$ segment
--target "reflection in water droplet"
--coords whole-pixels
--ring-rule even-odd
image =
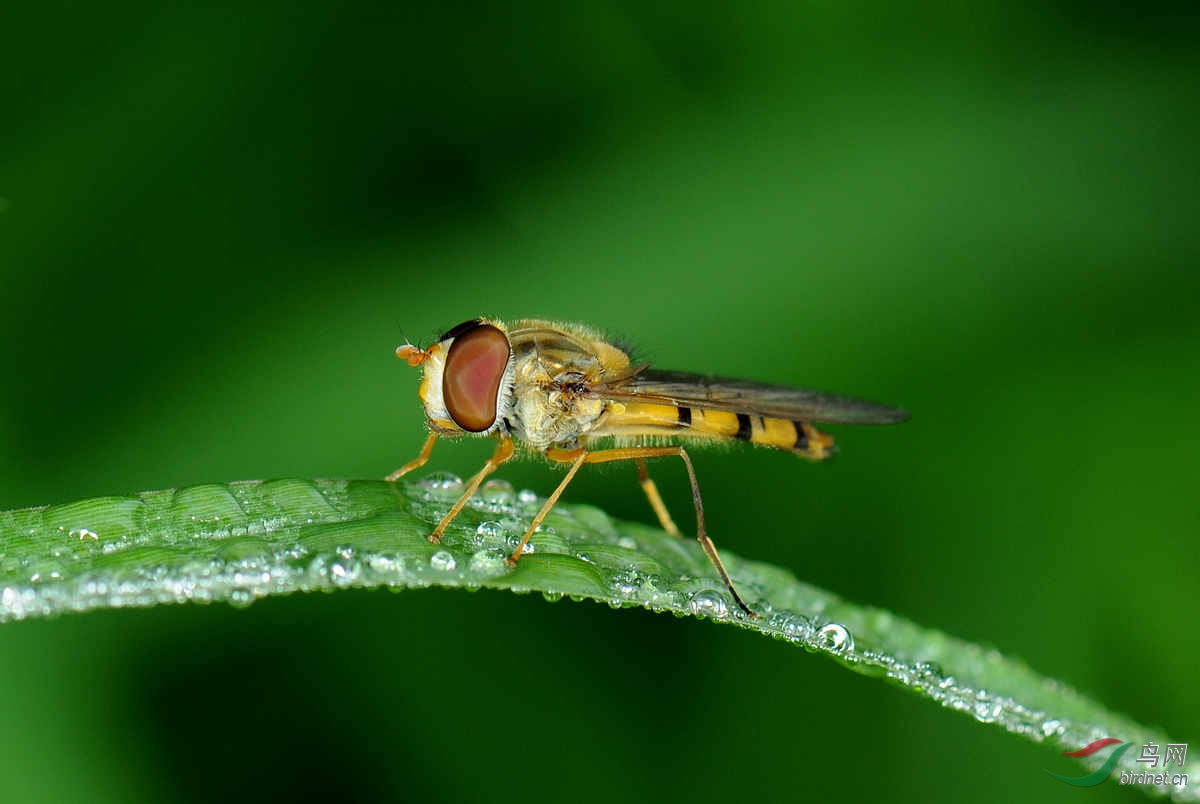
[[[231,605],[237,608],[244,608],[250,605],[254,600],[254,596],[251,591],[244,589],[234,589],[229,596],[229,601]]]
[[[449,571],[456,569],[456,561],[453,555],[449,552],[445,550],[439,550],[430,557],[430,566],[436,570]]]
[[[819,630],[818,635],[826,648],[832,651],[852,651],[854,647],[853,637],[846,627],[838,623],[829,623]]]
[[[722,594],[714,590],[704,590],[693,594],[689,601],[689,608],[693,614],[710,617],[716,619],[722,619],[728,615],[728,604]]]

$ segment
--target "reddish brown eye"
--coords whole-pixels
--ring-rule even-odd
[[[510,355],[510,346],[506,335],[496,327],[486,324],[477,324],[471,328],[456,335],[447,355],[443,371],[443,395],[447,410],[454,422],[468,432],[483,432],[494,424],[497,414],[497,396]]]

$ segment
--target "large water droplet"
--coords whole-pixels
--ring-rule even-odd
[[[495,506],[509,506],[513,504],[516,498],[512,483],[502,479],[491,479],[484,483],[479,494],[479,499],[483,502]]]
[[[838,623],[829,623],[821,628],[818,632],[818,637],[822,644],[829,650],[837,652],[850,651],[854,649],[854,638],[846,627]]]
[[[693,614],[710,617],[716,619],[722,619],[728,615],[728,604],[723,595],[715,590],[702,590],[693,594],[689,601],[689,608]]]
[[[518,492],[517,497],[518,502],[524,505],[531,506],[539,501],[538,495],[533,491],[529,489],[523,489]]]
[[[444,571],[453,571],[456,567],[456,561],[453,555],[449,551],[443,550],[439,550],[430,557],[430,566],[434,569]]]
[[[503,524],[497,521],[488,520],[480,523],[476,529],[476,537],[474,540],[475,545],[479,547],[485,547],[503,544],[505,540]]]

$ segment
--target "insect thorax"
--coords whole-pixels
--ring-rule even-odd
[[[512,387],[512,407],[506,418],[512,435],[540,452],[550,447],[572,448],[578,445],[579,438],[594,429],[605,417],[609,406],[606,401],[588,396],[584,392],[589,378],[574,371],[550,371],[533,352],[522,354],[518,352],[515,356],[515,375]]]

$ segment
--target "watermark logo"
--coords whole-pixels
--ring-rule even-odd
[[[1169,765],[1176,764],[1182,769],[1185,764],[1188,745],[1184,743],[1176,744],[1166,744],[1164,751],[1160,754],[1160,745],[1156,743],[1143,744],[1137,763],[1145,763],[1151,770],[1158,769],[1161,760],[1163,773],[1155,773],[1147,771],[1137,773],[1123,770],[1119,772],[1119,785],[1139,784],[1183,786],[1188,784],[1188,774],[1166,772]],[[1046,770],[1048,774],[1068,784],[1080,787],[1095,786],[1107,779],[1122,756],[1134,744],[1110,737],[1105,737],[1075,751],[1061,753],[1066,756],[1077,758],[1090,756],[1113,745],[1117,746],[1102,765],[1091,773],[1076,777],[1065,776]]]

